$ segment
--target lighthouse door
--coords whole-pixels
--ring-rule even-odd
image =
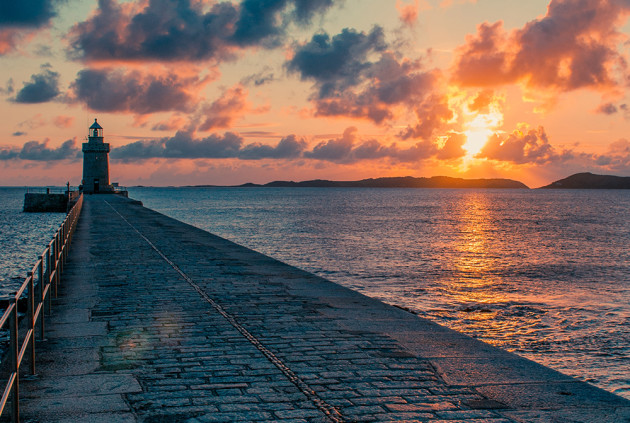
[[[94,182],[94,192],[97,193],[99,192],[99,179],[95,179]]]

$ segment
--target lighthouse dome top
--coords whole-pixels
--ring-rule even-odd
[[[99,125],[101,124],[98,124],[96,117],[94,122],[90,128],[88,129],[104,129]]]

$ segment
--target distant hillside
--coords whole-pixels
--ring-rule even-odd
[[[630,189],[630,177],[624,177],[608,175],[597,175],[589,172],[585,172],[572,175],[566,178],[554,182],[546,186],[541,187],[541,189]]]
[[[352,188],[356,187],[367,188],[507,188],[528,189],[528,187],[520,182],[507,179],[467,179],[439,176],[428,178],[400,177],[377,178],[373,178],[356,181],[343,181],[315,180],[298,182],[288,181],[276,181],[261,185],[248,183],[240,186],[245,187],[337,187]]]

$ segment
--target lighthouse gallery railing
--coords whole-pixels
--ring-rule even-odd
[[[39,323],[40,339],[44,339],[45,324],[44,315],[46,311],[50,312],[51,304],[51,292],[56,298],[59,281],[83,204],[83,195],[80,195],[76,203],[70,211],[54,236],[40,256],[19,289],[11,299],[7,308],[0,319],[0,330],[4,330],[8,325],[9,335],[9,375],[0,402],[0,417],[3,413],[11,397],[11,417],[13,422],[19,422],[19,389],[20,369],[23,359],[27,354],[30,359],[30,374],[35,376],[35,342],[36,328]],[[20,334],[18,316],[18,303],[25,291],[27,295],[27,320],[26,333]]]

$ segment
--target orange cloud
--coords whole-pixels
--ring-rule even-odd
[[[467,37],[466,43],[457,49],[453,70],[453,80],[463,86],[495,86],[513,83],[523,83],[526,87],[563,92],[584,88],[590,88],[602,91],[613,89],[624,85],[626,78],[626,61],[617,49],[617,44],[625,38],[618,30],[630,13],[630,3],[617,1],[581,0],[552,0],[544,17],[527,23],[523,28],[509,32],[505,31],[501,21],[493,24],[486,23],[480,24],[476,35]]]
[[[420,4],[420,0],[414,0],[412,4],[407,4],[400,0],[396,0],[396,8],[398,11],[400,20],[407,25],[412,26],[416,23],[419,15]]]
[[[473,112],[484,113],[488,113],[491,105],[496,101],[493,90],[487,89],[478,93],[474,99],[468,104],[468,109]]]
[[[548,137],[543,127],[531,129],[524,126],[519,129],[514,131],[506,136],[497,134],[493,135],[488,141],[475,158],[485,158],[493,160],[510,162],[517,164],[547,164],[556,161],[562,161],[573,157],[571,153],[565,152],[561,154],[549,143]]]

